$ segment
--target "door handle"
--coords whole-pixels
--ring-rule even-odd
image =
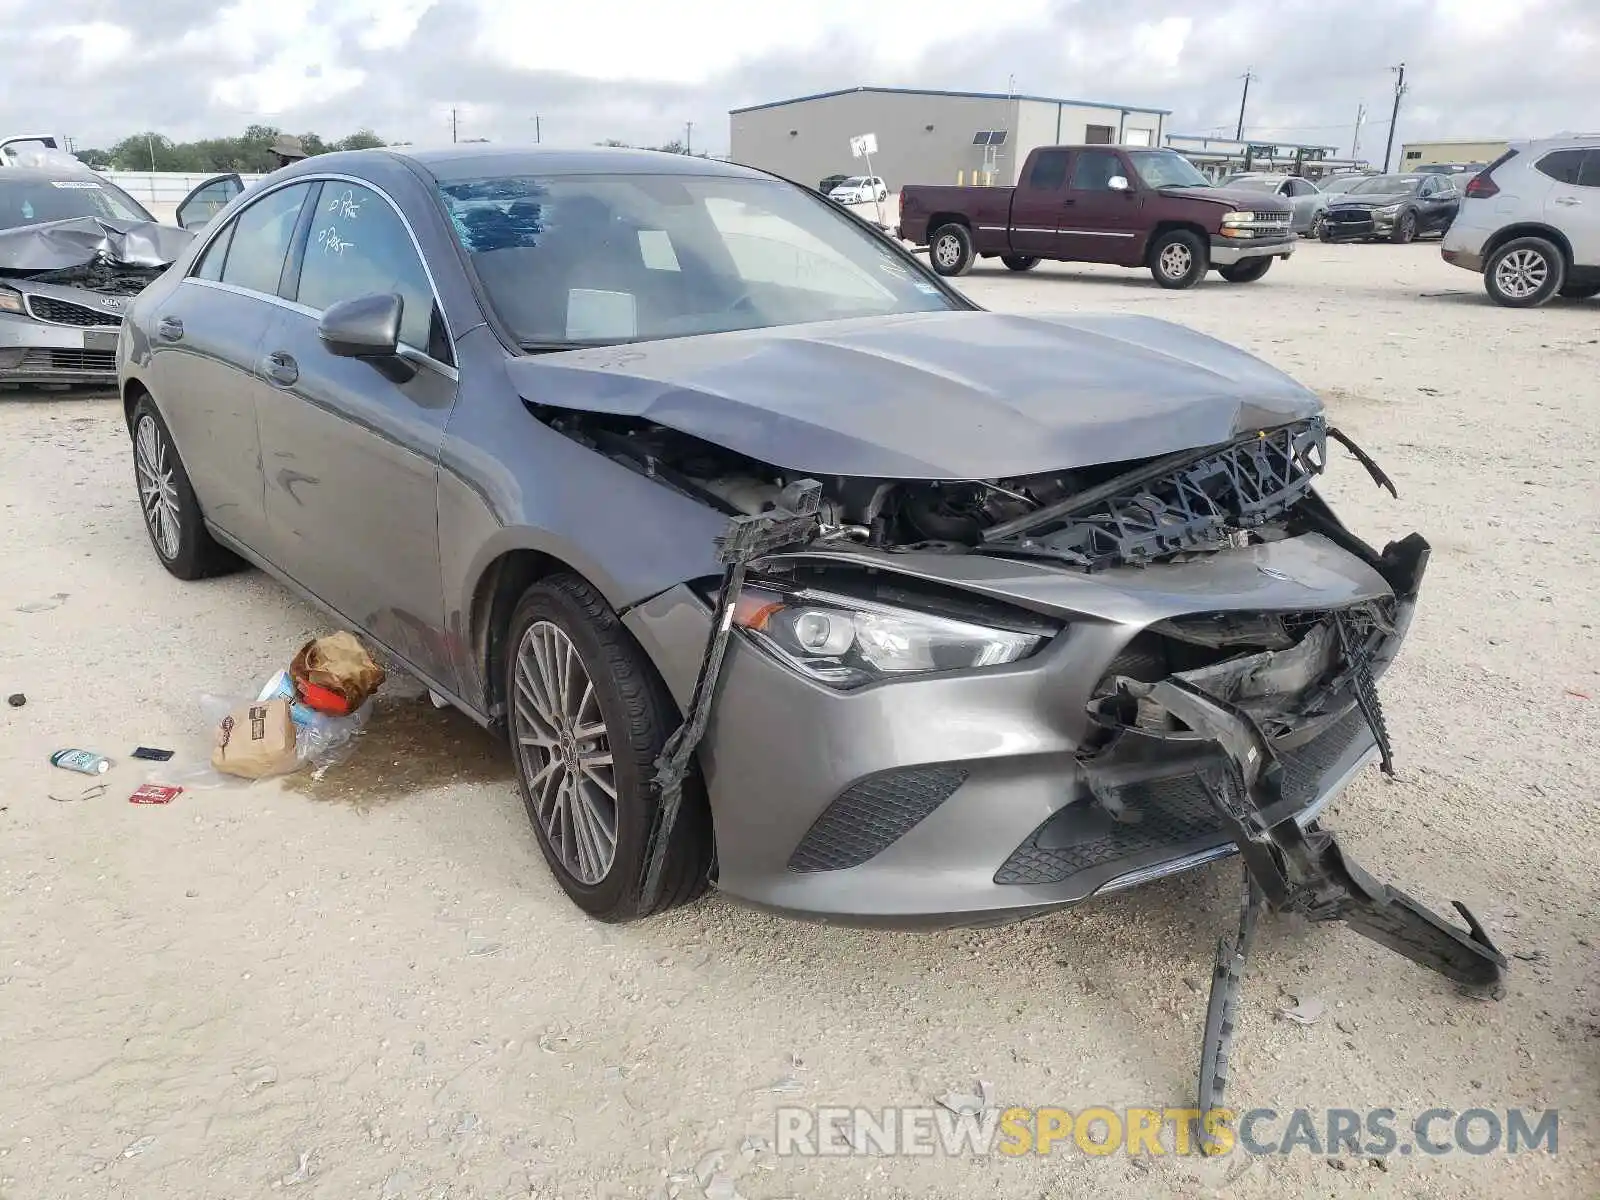
[[[279,351],[267,355],[263,362],[263,371],[271,381],[284,385],[291,385],[298,380],[298,367],[293,357],[285,352]]]
[[[168,342],[175,342],[181,339],[184,333],[183,324],[179,317],[165,316],[159,319],[157,327],[157,335],[160,340]]]
[[[1560,197],[1555,200],[1556,204],[1564,206],[1577,206],[1582,204],[1582,200],[1571,197]]]
[[[1077,202],[1076,198],[1069,197],[1062,200],[1063,207],[1074,206]]]

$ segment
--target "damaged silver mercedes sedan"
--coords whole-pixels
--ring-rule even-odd
[[[1355,461],[1384,485],[1380,468],[1328,423],[1316,395],[1251,355],[1177,325],[1137,316],[1017,316],[980,311],[892,241],[807,189],[734,165],[642,152],[463,148],[327,155],[280,172],[230,205],[129,313],[118,358],[141,499],[154,549],[172,573],[194,579],[243,558],[263,566],[354,624],[475,720],[507,730],[535,834],[557,881],[580,907],[603,920],[635,919],[716,888],[740,900],[830,921],[978,923],[1033,915],[1241,851],[1250,879],[1246,917],[1263,906],[1337,920],[1466,983],[1490,982],[1505,964],[1474,921],[1465,932],[1361,871],[1314,818],[1360,769],[1390,753],[1376,686],[1410,624],[1429,550],[1416,533],[1374,548],[1343,525],[1316,491],[1323,471]]]

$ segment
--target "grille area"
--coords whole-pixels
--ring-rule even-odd
[[[117,327],[122,319],[120,313],[111,312],[50,297],[31,295],[26,298],[30,315],[41,321],[80,327]]]
[[[862,780],[839,795],[815,822],[789,860],[788,869],[802,873],[847,869],[870,860],[933,812],[965,782],[970,772],[960,767],[936,766],[890,771]]]
[[[1187,852],[1227,840],[1202,786],[1192,773],[1131,784],[1119,789],[1125,803],[1143,814],[1138,824],[1118,824],[1097,805],[1074,804],[1057,812],[1014,851],[995,875],[997,885],[1057,884],[1081,872],[1162,850]],[[1372,737],[1359,710],[1355,709],[1317,738],[1283,757],[1283,794],[1293,810],[1303,809],[1316,799],[1328,771],[1345,756],[1357,739]]]
[[[46,349],[31,349],[25,354],[14,369],[19,372],[57,372],[65,374],[100,373],[111,375],[115,373],[115,351],[92,351],[69,348],[50,348]]]

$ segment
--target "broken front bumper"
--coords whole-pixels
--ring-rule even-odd
[[[0,313],[0,384],[88,384],[114,387],[116,379],[116,361],[117,329],[85,329],[36,321],[29,318]]]
[[[1151,744],[1101,762],[1085,756],[1102,734],[1088,711],[1103,680],[1149,667],[1149,627],[1178,614],[1301,608],[1331,609],[1386,598],[1390,588],[1372,568],[1317,534],[1200,559],[1087,574],[981,556],[895,555],[901,570],[938,567],[944,580],[1046,612],[1080,614],[1041,653],[1007,667],[931,675],[839,693],[800,676],[739,636],[729,642],[717,699],[699,755],[713,807],[720,889],[749,902],[823,920],[875,924],[981,924],[1024,917],[1205,863],[1237,849],[1197,780],[1209,760],[1207,747]],[[1289,777],[1272,815],[1309,822],[1376,753],[1375,740],[1349,705],[1280,745]],[[625,617],[687,712],[712,621],[709,606],[688,588],[674,588]],[[1099,797],[1116,788],[1142,813],[1138,822],[1115,821]]]

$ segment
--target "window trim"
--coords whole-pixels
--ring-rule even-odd
[[[295,269],[292,281],[297,295],[305,246],[308,240],[311,221],[304,219],[308,210],[303,202],[279,281],[279,294],[267,294],[217,280],[201,279],[194,273],[211,242],[236,223],[240,216],[269,195],[288,187],[307,183],[317,185],[316,193],[319,203],[323,184],[333,180],[360,186],[379,196],[392,210],[407,233],[432,293],[434,306],[445,328],[445,340],[454,358],[456,341],[450,319],[441,300],[437,283],[414,228],[392,196],[375,182],[348,174],[329,172],[298,175],[265,190],[242,207],[219,229],[207,236],[205,246],[197,253],[181,282],[210,287],[264,300],[305,316],[320,318],[323,312],[281,295],[289,279],[288,274],[291,261]],[[456,364],[439,361],[422,348],[401,341],[402,357],[428,365],[453,380],[460,380]]]

